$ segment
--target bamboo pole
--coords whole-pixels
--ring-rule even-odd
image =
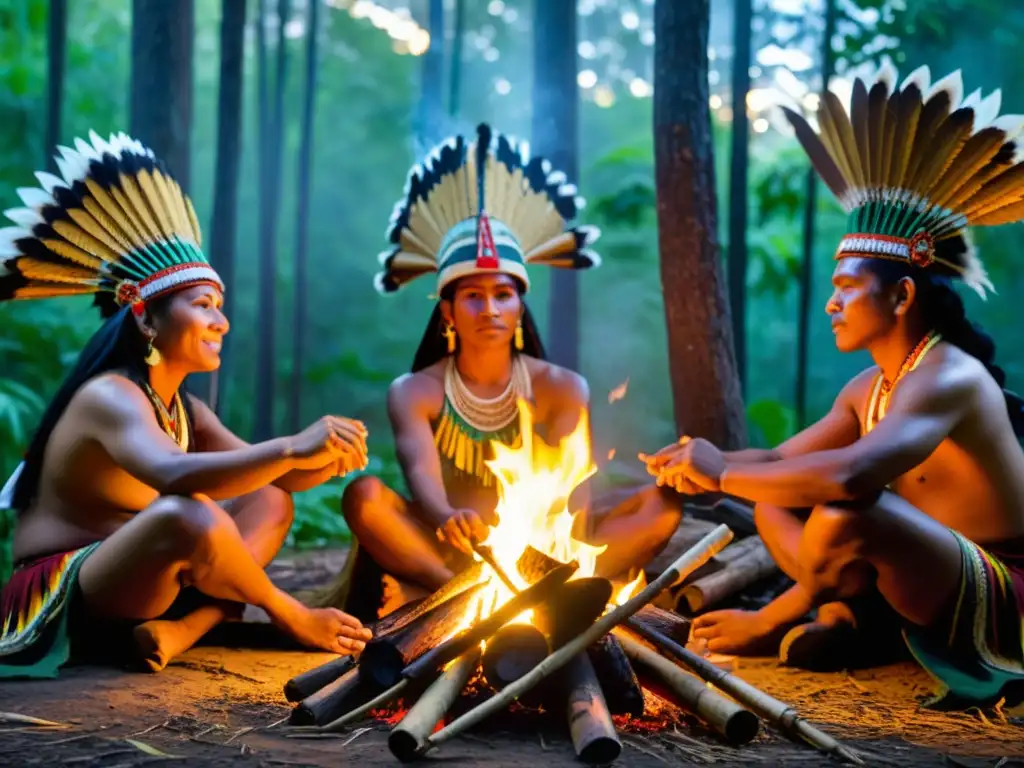
[[[476,669],[480,656],[479,647],[474,647],[452,662],[444,672],[423,694],[402,720],[391,732],[388,739],[388,746],[394,756],[402,762],[409,762],[413,761],[426,738],[456,700]]]
[[[682,588],[678,603],[685,604],[691,613],[704,610],[735,594],[745,588],[777,572],[778,568],[765,546],[761,542],[759,547],[753,547],[737,558],[728,562],[723,569],[691,582]]]
[[[563,678],[568,694],[566,707],[572,742],[577,755],[583,762],[590,764],[608,764],[617,759],[621,752],[621,743],[618,737],[600,684],[593,666],[586,652],[580,652],[565,666]]]
[[[822,752],[838,756],[858,765],[864,765],[863,760],[848,747],[804,720],[794,708],[772,697],[733,674],[722,669],[658,632],[630,625],[640,634],[663,651],[671,655],[706,681],[716,686],[791,737],[798,737]]]
[[[437,747],[504,707],[570,661],[574,656],[616,626],[626,620],[679,578],[693,571],[729,543],[733,534],[727,526],[720,525],[684,554],[670,567],[634,597],[612,610],[571,641],[549,656],[530,672],[493,697],[462,716],[427,739],[421,753]]]
[[[673,703],[690,711],[712,727],[732,745],[736,746],[746,744],[755,738],[759,730],[759,721],[756,715],[707,685],[703,681],[631,637],[624,630],[616,629],[613,633],[621,643],[626,654],[636,667],[645,687]]]

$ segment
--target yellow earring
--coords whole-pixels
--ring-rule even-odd
[[[456,347],[456,333],[453,324],[446,324],[441,334],[447,339],[447,350],[448,354],[454,354]]]
[[[524,348],[523,330],[521,320],[521,318],[517,323],[514,333],[514,343],[515,349],[520,351]]]
[[[154,367],[158,365],[162,362],[162,356],[159,350],[153,345],[153,339],[148,340],[146,356],[145,354],[144,361],[149,367]]]

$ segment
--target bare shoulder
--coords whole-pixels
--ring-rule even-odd
[[[905,377],[907,391],[931,399],[968,402],[976,402],[978,398],[997,397],[1002,402],[1001,388],[979,360],[953,344],[943,343],[935,348],[912,373]]]
[[[571,402],[575,404],[584,405],[589,402],[589,386],[587,380],[580,374],[550,362],[524,355],[523,358],[527,364],[535,394],[562,402]]]
[[[78,391],[69,404],[69,411],[98,416],[117,417],[150,412],[151,407],[145,395],[137,384],[125,376],[117,373],[105,373],[86,382]]]
[[[857,374],[844,385],[836,399],[836,404],[856,408],[865,401],[880,371],[879,367],[873,365]]]
[[[420,371],[401,375],[392,382],[388,390],[388,404],[392,411],[418,412],[439,410],[443,402],[444,394],[444,362],[442,361]]]

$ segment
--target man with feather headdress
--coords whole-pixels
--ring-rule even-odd
[[[519,400],[530,404],[537,433],[554,446],[588,416],[588,387],[583,377],[549,362],[524,297],[530,286],[530,269],[537,265],[582,269],[598,266],[599,257],[587,248],[599,235],[596,228],[570,225],[581,202],[574,187],[543,158],[529,157],[527,147],[480,125],[474,142],[459,136],[444,143],[410,172],[404,198],[395,207],[388,236],[394,247],[382,255],[384,270],[376,277],[377,290],[389,294],[421,275],[436,274],[438,301],[415,356],[411,372],[394,381],[387,396],[398,456],[412,498],[404,498],[373,476],[359,478],[346,489],[341,507],[358,544],[337,584],[322,599],[367,620],[381,612],[381,572],[396,578],[384,580],[433,592],[469,561],[472,542],[484,539],[497,502],[497,482],[486,462],[492,442],[513,445],[520,439]],[[658,553],[674,532],[681,516],[677,496],[652,486],[630,496],[599,518],[581,497],[577,536],[607,549],[597,559],[597,570],[608,576],[623,574]],[[384,610],[406,597],[405,592],[387,596]]]
[[[759,612],[716,611],[695,619],[693,634],[716,652],[748,652],[774,642],[784,663],[812,668],[842,668],[879,661],[880,637],[870,637],[873,619],[888,610],[913,655],[941,684],[934,706],[986,705],[1024,692],[1024,458],[1018,436],[1024,433],[1020,399],[1003,389],[1005,374],[994,362],[994,342],[968,319],[953,282],[959,280],[983,296],[992,286],[968,238],[967,226],[994,226],[1024,219],[1024,164],[1017,144],[1024,117],[999,114],[1000,94],[964,96],[959,71],[931,85],[928,68],[917,69],[898,88],[895,70],[886,62],[873,80],[855,79],[849,112],[833,93],[823,93],[816,116],[818,131],[794,111],[785,111],[813,165],[848,213],[848,231],[839,244],[827,310],[840,351],[867,350],[876,364],[847,383],[824,419],[774,449],[722,453],[705,440],[685,438],[646,460],[651,474],[685,492],[707,488],[756,501],[756,526],[778,564],[797,584]],[[817,618],[805,624],[805,615],[816,606]]]
[[[336,609],[310,609],[274,586],[263,570],[283,544],[292,516],[291,494],[366,465],[365,428],[358,422],[328,415],[297,435],[249,445],[229,431],[207,406],[184,390],[188,374],[216,370],[228,322],[222,311],[224,284],[201,250],[201,234],[191,201],[152,151],[123,133],[104,140],[93,132],[56,158],[61,176],[38,172],[42,188],[18,190],[25,207],[4,212],[17,226],[0,229],[0,301],[91,294],[106,319],[90,340],[47,408],[20,467],[0,494],[0,507],[15,509],[14,574],[0,592],[0,677],[53,677],[69,658],[99,651],[109,659],[111,649],[135,655],[154,672],[220,622],[250,604],[263,608],[274,623],[305,645],[339,653],[360,651],[370,632]]]

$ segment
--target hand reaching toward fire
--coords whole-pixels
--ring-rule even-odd
[[[486,540],[488,533],[488,527],[497,523],[497,517],[493,511],[483,514],[471,509],[458,509],[452,511],[442,526],[437,529],[437,536],[439,541],[448,543],[465,554],[472,554],[474,543]]]
[[[719,491],[721,478],[727,468],[724,456],[713,444],[701,438],[693,439],[685,436],[679,441],[663,448],[653,455],[639,454],[640,460],[645,462],[648,473],[657,478],[657,485],[673,487],[680,493],[697,494],[708,491]]]

